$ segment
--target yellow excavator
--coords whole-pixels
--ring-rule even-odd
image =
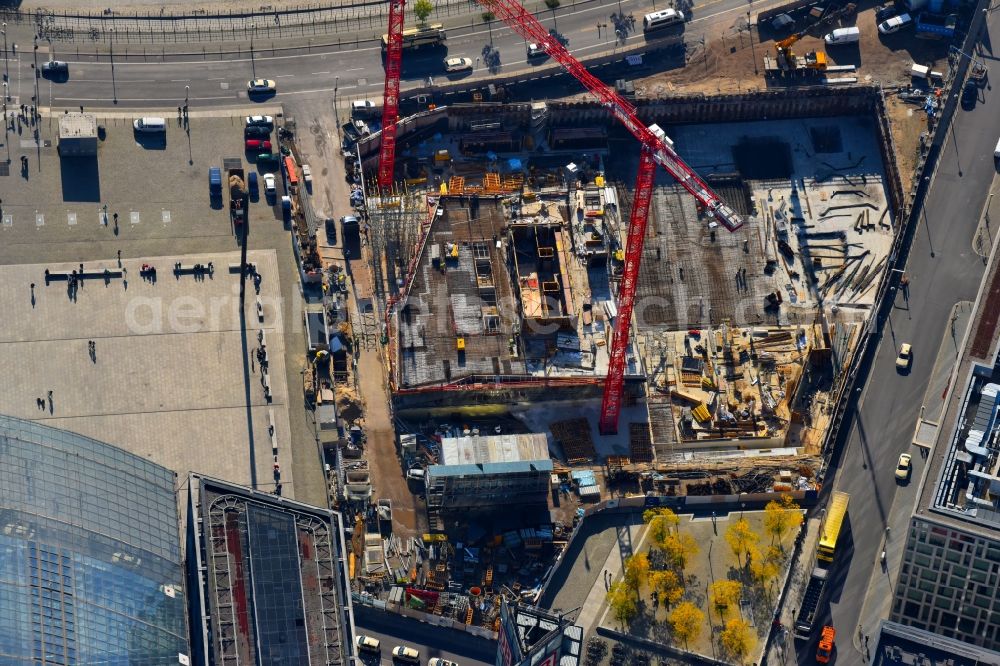
[[[811,70],[822,71],[827,68],[827,57],[825,52],[817,51],[807,53],[802,56],[796,56],[790,48],[805,35],[806,31],[801,31],[775,43],[777,67],[780,71],[791,73],[803,70]]]

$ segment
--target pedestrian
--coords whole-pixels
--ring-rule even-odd
[[[122,268],[121,257],[121,251],[120,248],[117,252],[117,258],[118,266]],[[117,224],[117,212],[115,215],[115,220]]]
[[[255,363],[253,358],[251,358],[251,369],[252,373],[255,373]]]

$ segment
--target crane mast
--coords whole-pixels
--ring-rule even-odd
[[[405,0],[390,0],[389,22],[385,55],[385,77],[383,101],[381,141],[377,180],[378,186],[384,190],[391,189],[393,179],[400,83],[402,55]]]
[[[604,434],[615,434],[620,412],[632,315],[638,280],[643,244],[653,190],[656,164],[660,166],[702,205],[707,213],[731,232],[743,226],[743,219],[716,194],[675,151],[666,135],[655,126],[647,127],[638,117],[635,107],[592,74],[529,12],[516,0],[478,0],[485,7],[521,37],[536,43],[581,83],[641,144],[640,162],[633,207],[626,236],[625,263],[618,295],[618,314],[614,329],[600,417],[600,431]],[[393,175],[401,61],[404,0],[390,0],[389,32],[387,48],[382,137],[378,177],[379,187],[390,188]]]

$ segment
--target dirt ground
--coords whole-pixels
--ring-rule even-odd
[[[927,65],[934,71],[947,71],[947,43],[915,39],[911,30],[884,37],[877,32],[873,3],[859,3],[860,12],[822,30],[824,34],[833,28],[857,25],[861,30],[861,41],[854,45],[824,47],[822,34],[804,36],[792,49],[799,54],[825,50],[832,64],[855,64],[858,68],[856,74],[859,83],[879,83],[885,91],[897,149],[898,163],[904,189],[908,189],[913,174],[920,135],[927,127],[926,116],[917,106],[899,101],[894,94],[897,88],[911,84],[919,88],[919,82],[910,79],[909,70],[912,63]],[[637,94],[654,97],[676,93],[735,93],[766,89],[771,85],[790,85],[767,81],[763,74],[763,56],[774,54],[775,37],[766,29],[752,31],[752,44],[745,17],[739,17],[730,25],[707,35],[704,41],[688,39],[687,65],[683,68],[657,74],[636,82]]]

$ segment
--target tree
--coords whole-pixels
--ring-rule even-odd
[[[748,623],[741,618],[734,618],[727,622],[719,637],[720,642],[724,650],[731,656],[741,661],[750,651],[753,643],[753,639]]]
[[[715,606],[720,616],[725,617],[730,608],[738,604],[742,593],[742,585],[739,581],[731,580],[720,580],[711,584],[709,588],[709,594],[712,605]]]
[[[666,536],[663,543],[659,544],[659,546],[673,566],[683,571],[686,567],[687,561],[699,553],[699,547],[696,540],[690,535],[685,533],[673,533]]]
[[[662,544],[668,535],[676,533],[679,522],[678,516],[669,508],[647,509],[643,514],[643,521],[649,525],[649,534],[652,542],[662,549]]]
[[[704,613],[692,602],[685,601],[677,605],[670,614],[668,620],[676,638],[684,642],[686,649],[690,640],[696,640],[700,634],[704,624]]]
[[[625,627],[637,613],[638,609],[636,601],[631,591],[624,581],[616,581],[611,585],[606,597],[607,601],[614,617]]]
[[[755,545],[751,550],[750,569],[751,575],[756,582],[763,586],[768,584],[773,578],[777,576],[780,570],[780,566],[784,558],[782,551],[776,546],[772,545],[762,553]]]
[[[545,4],[549,9],[554,10],[560,6],[562,0],[545,0]]]
[[[642,553],[628,558],[624,561],[624,580],[626,587],[638,597],[640,589],[649,577],[650,567],[647,554]]]
[[[669,570],[664,571],[653,571],[650,575],[649,580],[657,600],[660,605],[671,606],[677,603],[683,597],[684,589],[680,578],[675,571]]]
[[[416,0],[413,7],[413,13],[421,24],[425,23],[432,12],[434,8],[430,0]]]
[[[482,21],[486,23],[490,23],[496,19],[496,15],[491,11],[486,11],[481,14]]]
[[[726,529],[725,538],[736,556],[738,561],[743,566],[743,557],[759,540],[759,536],[752,529],[748,521],[741,517]]]
[[[803,519],[801,511],[790,494],[781,495],[780,500],[771,500],[765,507],[764,523],[765,529],[772,537],[772,544],[777,540],[780,548],[784,534],[790,529],[798,528]]]

